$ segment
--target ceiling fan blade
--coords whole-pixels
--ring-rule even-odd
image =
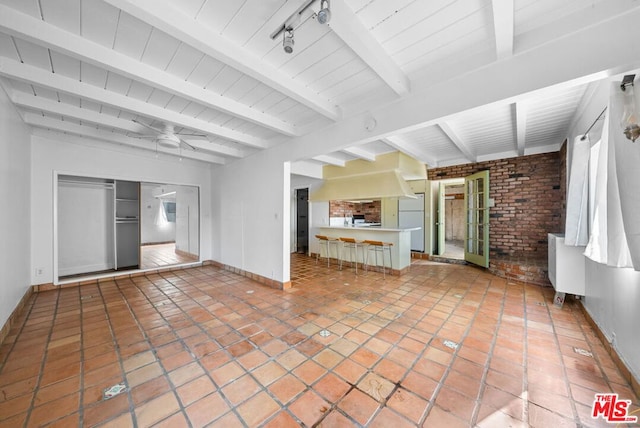
[[[162,133],[162,130],[160,130],[145,123],[137,120],[136,119],[132,119],[133,122],[138,124],[142,126],[152,130],[156,132],[157,133]]]
[[[194,134],[174,134],[182,138],[197,140],[203,140],[210,141],[210,139],[208,135]]]
[[[193,146],[185,141],[184,139],[180,138],[180,143],[193,151],[197,151],[197,149]]]

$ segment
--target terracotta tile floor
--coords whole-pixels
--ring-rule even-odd
[[[140,269],[147,269],[182,263],[187,263],[197,261],[197,257],[190,256],[182,254],[177,254],[175,251],[175,243],[167,243],[165,244],[150,244],[141,246],[141,260]]]
[[[562,310],[550,304],[553,290],[508,282],[474,267],[415,261],[409,273],[398,278],[371,272],[356,277],[351,269],[339,271],[301,255],[292,256],[293,289],[277,292],[237,275],[210,266],[35,294],[0,349],[0,426],[84,426],[251,427],[344,426],[399,427],[608,426],[601,420],[592,420],[590,411],[595,392],[615,392],[635,402],[632,411],[640,414],[636,399],[588,325],[575,302],[567,302]],[[103,389],[122,382],[128,389],[112,398],[103,400]],[[577,354],[573,348],[589,351],[593,356]]]

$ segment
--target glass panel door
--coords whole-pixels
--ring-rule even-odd
[[[465,221],[466,225],[465,230],[465,261],[485,267],[489,265],[489,214],[488,210],[489,188],[489,171],[482,171],[475,174],[465,177]]]

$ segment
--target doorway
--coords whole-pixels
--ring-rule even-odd
[[[309,188],[302,188],[295,191],[296,197],[296,253],[307,254],[309,245],[309,214],[308,216],[309,206],[308,200],[309,194]]]
[[[463,178],[439,181],[437,216],[437,231],[438,243],[435,254],[446,260],[463,260],[484,267],[488,267],[489,261],[489,170],[484,170]]]
[[[465,217],[464,210],[464,178],[444,180],[439,182],[438,203],[438,217],[437,228],[438,244],[436,250],[436,254],[442,258],[454,260],[464,260],[464,221]]]

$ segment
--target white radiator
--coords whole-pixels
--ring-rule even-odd
[[[566,246],[564,243],[564,234],[548,234],[548,276],[556,292],[572,294],[581,296],[585,296],[585,258],[583,254],[585,250],[585,246]]]

